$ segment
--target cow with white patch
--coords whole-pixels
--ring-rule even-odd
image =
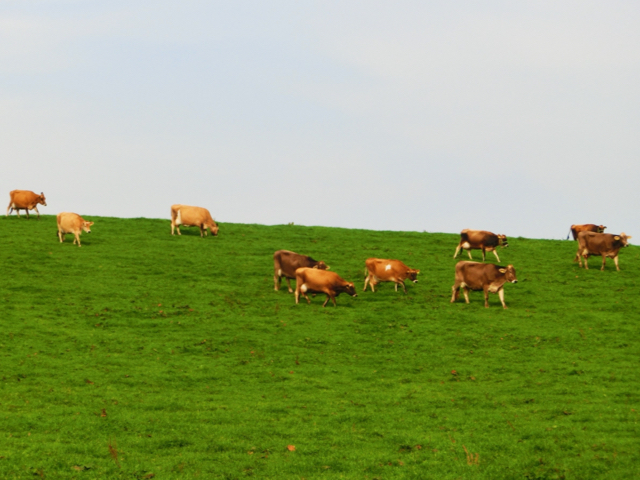
[[[605,270],[606,257],[613,258],[617,271],[621,271],[618,264],[618,254],[621,248],[628,247],[628,240],[632,238],[624,233],[618,235],[583,231],[578,234],[578,250],[574,261],[578,261],[582,268],[582,258],[584,258],[585,269],[588,269],[588,265],[587,260],[589,256],[594,255],[602,256],[602,265],[601,270]]]
[[[511,283],[517,283],[516,273],[512,264],[504,267],[493,264],[486,264],[478,262],[464,261],[459,261],[455,267],[455,280],[452,290],[452,294],[451,303],[455,302],[459,296],[460,289],[464,290],[463,291],[466,303],[469,304],[469,290],[480,291],[484,291],[485,307],[489,308],[488,299],[488,293],[498,293],[503,308],[507,308],[504,299],[504,284],[508,282]]]
[[[285,278],[288,288],[289,293],[293,292],[290,283],[290,279],[296,279],[296,270],[299,268],[313,268],[321,270],[328,270],[331,268],[322,261],[317,261],[309,256],[300,254],[286,250],[280,250],[275,252],[273,256],[274,262],[274,290],[278,291],[283,277]]]
[[[82,231],[89,233],[91,232],[90,227],[95,223],[93,222],[85,221],[81,216],[75,213],[67,212],[62,212],[57,215],[57,222],[58,230],[57,234],[61,243],[63,243],[65,234],[70,233],[74,234],[75,238],[73,244],[77,243],[78,247],[81,247],[80,239],[80,235]]]
[[[373,258],[369,258],[365,262],[366,267],[365,272],[365,280],[363,292],[367,290],[367,285],[370,285],[372,292],[375,292],[375,285],[384,282],[394,282],[396,293],[398,290],[398,285],[402,286],[404,293],[406,293],[405,280],[408,279],[414,283],[418,283],[417,276],[421,271],[410,268],[401,261],[397,260]]]
[[[589,224],[574,225],[576,224],[570,226],[570,235],[572,235],[574,240],[577,240],[579,233],[583,231],[595,232],[596,233],[603,233],[607,227],[603,225]],[[566,239],[569,240],[569,234]]]
[[[478,230],[465,229],[461,231],[461,239],[457,247],[453,258],[455,259],[458,255],[461,249],[467,250],[470,259],[472,260],[471,251],[473,249],[478,249],[482,251],[482,261],[485,262],[485,252],[493,252],[498,262],[500,262],[500,260],[496,250],[498,246],[504,247],[508,247],[507,236],[499,234],[497,235],[491,232]]]
[[[210,212],[206,208],[176,204],[171,206],[171,234],[173,235],[176,228],[179,236],[181,234],[179,226],[196,226],[200,229],[201,237],[207,236],[207,228],[214,237],[218,235],[219,228],[211,216]]]
[[[335,297],[344,292],[354,297],[357,297],[354,284],[346,281],[334,272],[312,268],[298,268],[296,271],[296,280],[295,301],[298,305],[300,293],[304,296],[309,304],[311,303],[307,293],[324,293],[327,297],[323,305],[324,308],[330,299],[336,307],[336,302]]]
[[[10,192],[10,202],[8,206],[6,216],[8,216],[14,209],[16,212],[18,217],[20,217],[19,210],[25,210],[26,212],[27,219],[29,219],[29,210],[34,210],[37,212],[39,220],[39,212],[36,205],[40,204],[47,207],[45,196],[43,193],[39,195],[31,191],[23,190],[14,190]]]

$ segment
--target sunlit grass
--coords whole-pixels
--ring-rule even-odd
[[[450,302],[457,235],[404,232],[377,232],[313,227],[221,224],[219,238],[200,238],[197,229],[184,229],[182,237],[172,237],[168,220],[93,218],[92,234],[82,234],[82,248],[57,241],[54,216],[39,219],[0,218],[1,318],[0,477],[5,478],[234,478],[249,476],[268,478],[633,478],[637,473],[639,388],[637,326],[639,249],[631,246],[620,253],[621,272],[579,269],[572,261],[577,243],[509,238],[510,247],[499,252],[504,264],[513,263],[520,283],[506,286],[506,311],[494,294],[485,310],[481,292],[472,292],[470,305]],[[342,277],[357,284],[359,297],[338,296],[337,307],[322,308],[323,295],[297,306],[286,288],[274,293],[272,253],[279,249],[294,250],[327,262]],[[396,258],[421,271],[418,285],[408,283],[406,295],[383,283],[377,292],[362,293],[365,258]]]

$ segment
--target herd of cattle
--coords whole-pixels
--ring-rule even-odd
[[[482,262],[460,261],[455,265],[455,280],[452,289],[451,303],[456,302],[462,289],[466,303],[469,303],[469,290],[484,292],[485,307],[488,307],[488,293],[497,293],[504,309],[507,308],[504,299],[504,283],[517,283],[516,273],[512,264],[506,267],[484,263],[486,252],[492,252],[500,263],[497,247],[508,247],[506,235],[497,235],[487,231],[466,229],[461,231],[461,237],[453,258],[457,257],[462,250],[466,250],[472,261],[471,250],[482,250]],[[307,293],[327,295],[323,307],[331,300],[336,307],[336,297],[343,292],[355,297],[357,296],[354,284],[343,279],[336,273],[329,271],[329,266],[308,256],[285,250],[274,252],[274,290],[279,291],[282,278],[286,280],[289,292],[294,294],[297,305],[301,294],[310,303]],[[601,271],[605,269],[606,258],[612,258],[619,272],[618,255],[621,248],[628,246],[628,240],[632,238],[624,233],[618,235],[606,234],[604,225],[587,224],[571,226],[570,232],[579,245],[574,260],[588,269],[587,258],[594,255],[603,257]],[[406,294],[405,279],[416,283],[420,270],[412,269],[399,260],[370,258],[365,261],[365,280],[363,292],[369,285],[373,293],[380,282],[394,282],[396,292],[399,284]],[[176,230],[180,236],[180,226],[198,226],[202,238],[210,232],[214,236],[218,235],[219,228],[206,208],[177,204],[171,206],[171,235]],[[69,232],[75,236],[74,243],[81,246],[79,237],[82,231],[89,233],[93,222],[85,221],[79,214],[63,212],[57,215],[57,235],[61,243]],[[19,218],[21,210],[25,210],[28,219],[30,210],[35,210],[39,217],[38,204],[46,206],[45,195],[23,190],[12,190],[10,194],[10,201],[7,211],[7,216],[15,210]],[[296,280],[295,292],[291,287],[290,280]]]

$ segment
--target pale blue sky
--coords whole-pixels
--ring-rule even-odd
[[[370,229],[457,232],[464,228],[486,229],[512,237],[559,238],[566,236],[570,223],[604,223],[613,234],[622,231],[639,237],[640,109],[640,4],[636,2],[542,1],[531,2],[311,1],[110,1],[5,0],[0,5],[0,197],[15,188],[45,192],[49,206],[40,209],[47,215],[69,210],[85,215],[168,218],[171,203],[205,206],[219,222],[320,225]]]

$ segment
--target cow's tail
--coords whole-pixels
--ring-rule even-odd
[[[569,239],[572,233],[572,229],[571,226],[568,234],[566,240],[570,240]]]

